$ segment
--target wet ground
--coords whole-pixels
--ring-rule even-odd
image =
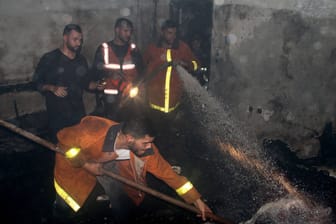
[[[273,200],[272,192],[264,191],[254,178],[247,181],[252,184],[244,186],[235,180],[237,173],[249,172],[238,168],[234,174],[227,166],[231,165],[229,160],[215,150],[214,146],[208,146],[190,121],[183,119],[181,123],[160,133],[156,140],[161,152],[172,165],[182,166],[182,174],[188,177],[203,195],[204,198],[215,213],[238,223],[249,219],[268,199]],[[0,128],[0,192],[1,198],[0,223],[60,223],[51,218],[54,196],[52,185],[53,152],[38,145],[3,128]],[[303,190],[317,201],[325,206],[336,210],[336,181],[324,172],[316,170],[313,166],[323,161],[300,161],[290,152],[285,144],[276,140],[269,140],[264,142],[264,150],[273,156],[275,163],[295,186]],[[203,223],[192,213],[184,210],[152,197],[148,195],[144,207],[145,213],[137,214],[137,223]],[[113,223],[113,216],[110,212],[106,203],[98,202],[92,208],[91,214],[80,215],[73,219],[73,223]],[[45,116],[43,113],[28,117],[24,117],[14,122],[16,124],[45,138]],[[170,196],[177,198],[174,191],[153,177],[149,176],[149,186]],[[249,175],[242,175],[237,178],[245,178]],[[323,147],[329,147],[330,142]],[[334,140],[330,137],[329,142]]]

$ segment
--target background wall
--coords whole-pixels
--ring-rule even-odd
[[[263,1],[255,0],[251,1],[243,0],[234,1],[214,0],[212,48],[210,91],[221,99],[224,103],[229,105],[233,112],[239,119],[248,124],[260,139],[267,137],[284,139],[300,152],[302,157],[310,157],[317,154],[319,147],[318,140],[314,137],[320,134],[323,130],[325,123],[334,119],[335,111],[335,95],[336,91],[335,62],[336,31],[335,26],[336,5],[334,1],[283,0],[279,1]]]

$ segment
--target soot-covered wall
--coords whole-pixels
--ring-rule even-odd
[[[210,91],[228,105],[239,118],[250,126],[260,139],[268,137],[286,140],[294,149],[299,150],[299,155],[303,158],[316,156],[319,149],[319,143],[315,137],[321,133],[326,122],[334,119],[335,111],[336,76],[335,53],[336,44],[335,13],[336,5],[334,1],[308,1],[304,0],[288,1],[252,1],[242,0],[238,1],[214,0],[212,50]]]

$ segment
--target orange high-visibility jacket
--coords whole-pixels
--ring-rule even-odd
[[[174,66],[170,66],[162,67],[164,63],[183,61],[188,64],[186,69],[190,72],[198,69],[198,62],[188,45],[182,41],[179,40],[174,43],[172,48],[164,48],[159,44],[150,44],[144,54],[144,62],[147,67],[146,75],[151,76],[153,72],[156,73],[147,83],[147,95],[149,102],[151,108],[167,113],[175,109],[179,105],[182,92],[182,82]]]
[[[116,161],[120,171],[120,175],[138,183],[145,184],[145,176],[148,171],[165,182],[177,192],[186,202],[191,203],[202,197],[198,192],[186,178],[175,173],[168,162],[162,157],[154,144],[151,151],[150,149],[146,156],[138,157],[130,152],[130,160],[121,160]],[[63,129],[58,133],[59,145],[64,151],[72,147],[79,147],[87,160],[100,158],[105,140],[111,136],[106,136],[110,127],[119,124],[110,120],[104,118],[92,116],[88,116],[83,118],[79,124],[74,126]],[[96,184],[96,177],[83,168],[75,168],[70,163],[63,155],[57,154],[54,174],[56,191],[67,203],[75,212],[81,208]],[[131,187],[125,186],[125,190],[134,203],[139,205],[144,198],[144,193]]]

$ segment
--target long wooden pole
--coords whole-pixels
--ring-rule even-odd
[[[151,195],[170,203],[195,213],[200,214],[200,212],[197,208],[193,206],[171,197],[143,185],[141,185],[128,179],[107,170],[103,168],[103,174],[104,174],[121,182],[128,185],[138,189]],[[25,137],[30,140],[35,142],[45,147],[58,153],[64,154],[65,153],[61,150],[54,144],[33,134],[33,133],[27,131],[16,126],[15,125],[0,119],[0,125],[12,131]],[[223,218],[212,213],[206,213],[206,217],[216,222],[226,224],[235,224],[231,221]]]

